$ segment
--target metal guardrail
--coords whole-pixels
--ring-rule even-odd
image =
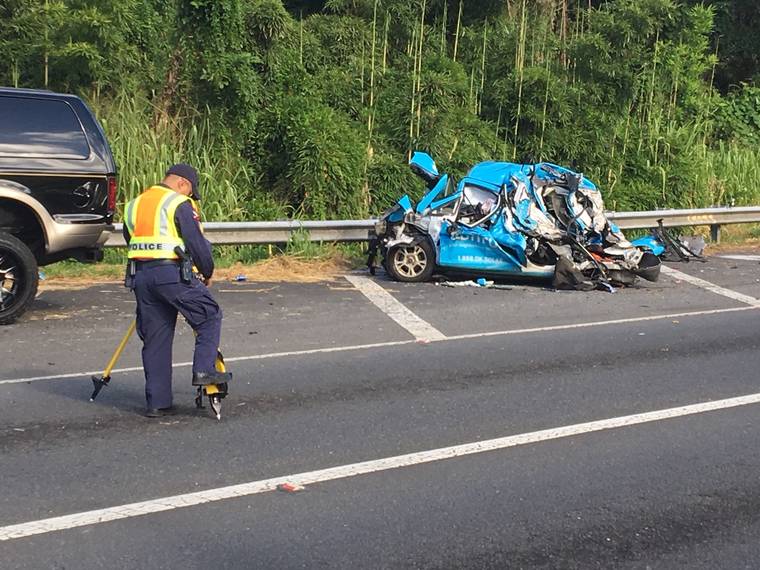
[[[749,207],[720,207],[699,209],[665,210],[634,212],[608,212],[608,217],[614,221],[621,229],[638,229],[655,227],[659,219],[663,219],[663,225],[667,227],[717,225],[725,225],[743,223],[760,223],[760,207],[756,206]]]
[[[304,221],[293,220],[291,221],[257,222],[208,222],[203,224],[205,234],[211,243],[217,245],[269,244],[287,243],[296,232],[303,231],[308,232],[309,240],[313,242],[356,242],[367,241],[369,237],[369,230],[374,226],[375,220]],[[126,247],[122,234],[122,224],[115,224],[115,229],[104,246],[108,247]]]
[[[210,222],[203,225],[209,241],[216,245],[270,244],[287,243],[295,233],[301,231],[308,232],[309,240],[313,242],[360,242],[369,240],[369,230],[374,226],[375,220],[299,221],[257,222]],[[639,212],[608,212],[608,218],[612,220],[622,229],[643,229],[657,226],[658,220],[662,219],[665,227],[692,226],[710,225],[712,240],[719,241],[719,230],[721,225],[744,223],[760,223],[760,207],[727,207],[696,209],[643,211]],[[116,224],[115,229],[106,243],[106,247],[125,247],[121,224]]]

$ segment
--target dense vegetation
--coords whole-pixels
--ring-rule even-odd
[[[105,125],[120,167],[123,200],[158,178],[168,162],[181,159],[196,163],[204,176],[205,216],[212,219],[338,218],[361,217],[380,211],[405,190],[417,194],[421,188],[405,164],[412,149],[429,150],[442,169],[461,174],[476,161],[495,158],[512,161],[546,160],[575,166],[601,185],[611,210],[760,202],[760,86],[760,8],[754,0],[0,0],[0,84],[71,91],[85,95]]]

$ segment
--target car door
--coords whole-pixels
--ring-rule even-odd
[[[501,194],[477,185],[469,181],[462,182],[461,195],[455,209],[453,219],[444,220],[440,236],[439,257],[438,262],[440,266],[476,274],[480,272],[495,273],[521,273],[521,264],[517,258],[499,245],[491,234],[491,230],[503,214],[503,198]]]

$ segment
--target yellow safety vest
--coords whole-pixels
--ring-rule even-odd
[[[179,259],[173,248],[177,246],[184,248],[184,241],[180,235],[174,219],[176,210],[184,201],[190,201],[189,197],[175,192],[162,186],[152,186],[126,205],[124,222],[131,236],[128,246],[128,259]]]

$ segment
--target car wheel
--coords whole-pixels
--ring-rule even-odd
[[[21,241],[12,235],[0,232],[0,325],[10,324],[23,314],[35,297],[38,286],[38,267],[36,259],[29,248]]]
[[[432,246],[427,240],[423,240],[418,243],[411,245],[398,245],[391,248],[388,252],[385,265],[388,272],[395,280],[406,282],[421,282],[428,281],[434,272],[435,258]]]

